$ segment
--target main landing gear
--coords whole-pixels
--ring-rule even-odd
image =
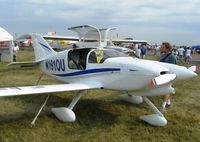
[[[156,114],[155,114],[140,116],[140,119],[144,121],[153,126],[165,126],[167,123],[167,121],[163,114],[159,111],[155,105],[146,97],[137,96],[130,94],[126,93],[128,94],[124,94],[119,97],[124,101],[134,104],[141,104],[143,101],[144,100],[149,106]]]
[[[83,94],[84,96],[85,91],[81,90],[80,92],[79,90],[76,96],[72,101],[68,107],[52,108],[51,110],[60,121],[65,122],[74,122],[76,118],[75,114],[72,110],[81,97]],[[49,98],[49,95],[48,95],[45,100],[45,101],[39,110],[37,114],[31,123],[31,126],[34,126],[37,119],[42,110],[45,106]]]
[[[84,92],[86,91],[79,91],[76,96],[72,101],[68,107],[66,108],[67,107],[53,108],[51,110],[60,121],[65,122],[73,122],[77,119],[76,118],[75,114],[72,110],[81,97],[83,94],[84,96]]]
[[[82,96],[84,95],[85,91],[86,90],[81,90],[77,93],[76,97],[75,97],[67,108],[65,107],[56,108],[52,108],[51,110],[60,121],[65,122],[74,122],[76,119],[75,113],[72,110],[81,97]],[[37,119],[39,115],[45,106],[49,98],[49,95],[48,95],[45,100],[43,104],[36,115],[31,123],[31,126],[34,126]],[[38,80],[36,84],[37,86],[39,83],[39,82],[41,79],[43,75],[42,73]]]

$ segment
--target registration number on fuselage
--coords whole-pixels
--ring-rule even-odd
[[[46,70],[53,71],[65,71],[65,60],[63,59],[53,59],[51,60],[46,60],[45,62],[45,66]]]

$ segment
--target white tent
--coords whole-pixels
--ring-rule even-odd
[[[13,36],[4,29],[0,27],[0,61],[11,62],[13,58]]]
[[[13,41],[13,36],[4,29],[0,27],[0,41]]]

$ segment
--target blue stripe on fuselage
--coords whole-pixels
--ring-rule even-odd
[[[99,68],[95,69],[83,70],[70,73],[60,74],[53,74],[53,75],[61,77],[75,76],[89,74],[100,73],[109,72],[116,71],[120,71],[120,69],[118,68]]]

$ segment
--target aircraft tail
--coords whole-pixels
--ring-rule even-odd
[[[32,39],[33,43],[33,45],[35,56],[35,61],[41,61],[47,58],[48,56],[56,53],[52,48],[42,36],[38,34],[31,34]]]

